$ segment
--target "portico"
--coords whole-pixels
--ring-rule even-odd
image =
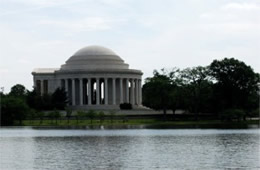
[[[33,71],[34,81],[34,85],[38,92],[42,95],[46,93],[53,93],[58,88],[64,88],[67,93],[68,101],[69,99],[68,105],[73,108],[110,109],[117,109],[121,103],[131,103],[134,108],[142,105],[142,89],[141,91],[142,84],[141,80],[142,72],[139,70],[129,69],[129,66],[117,55],[112,51],[104,47],[96,46],[89,46],[79,50],[62,65],[60,69],[37,69]]]

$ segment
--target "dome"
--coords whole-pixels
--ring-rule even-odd
[[[83,48],[82,48],[76,52],[73,56],[84,56],[82,55],[88,56],[93,55],[97,56],[104,55],[116,55],[115,52],[114,52],[111,50],[107,48],[100,46],[95,45],[91,46],[87,46]]]
[[[123,62],[125,61],[121,59],[116,53],[109,49],[101,46],[95,46],[89,46],[82,48],[79,50],[72,56],[67,60],[65,64],[61,66],[61,70],[93,70],[118,69],[128,69],[129,65]]]

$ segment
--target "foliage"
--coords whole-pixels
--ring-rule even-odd
[[[27,102],[30,107],[35,109],[38,110],[51,110],[56,108],[61,110],[64,109],[67,103],[67,98],[66,93],[64,89],[57,88],[53,94],[44,94],[42,97],[41,95],[37,93],[36,89],[31,90],[33,91],[28,91],[26,99]]]
[[[69,125],[69,121],[72,115],[72,110],[67,107],[65,108],[66,112],[66,115],[68,122]]]
[[[228,109],[226,110],[225,110],[220,113],[220,117],[222,120],[226,120],[231,121],[235,119],[240,120],[245,116],[245,112],[243,110],[239,109]]]
[[[78,122],[79,117],[81,119],[85,117],[86,117],[86,112],[82,110],[79,110],[76,112],[77,124]]]
[[[37,114],[35,116],[40,119],[40,124],[41,124],[45,115],[44,112],[38,112],[34,113]]]
[[[120,109],[123,110],[131,110],[132,108],[132,104],[130,103],[121,103],[120,105]]]
[[[116,113],[115,110],[111,110],[109,113],[109,115],[111,123],[113,123],[113,121],[115,117]]]
[[[52,110],[54,111],[49,112],[48,116],[50,116],[48,117],[52,119],[51,120],[55,119],[56,120],[55,124],[57,125],[57,120],[61,117],[61,113],[56,109]]]
[[[1,96],[1,125],[5,126],[8,125],[13,125],[14,121],[15,120],[19,120],[20,124],[20,126],[22,121],[26,116],[26,114],[30,112],[30,109],[23,99],[12,96]]]
[[[89,110],[86,114],[86,115],[91,121],[91,125],[93,120],[96,116],[96,112],[93,110]]]
[[[240,108],[247,113],[245,116],[249,116],[255,109],[259,108],[259,91],[258,86],[260,83],[260,78],[259,74],[254,72],[252,68],[243,62],[233,58],[229,59],[226,58],[222,60],[215,60],[208,66],[204,67],[200,66],[191,68],[186,68],[182,70],[176,68],[169,72],[162,68],[161,72],[155,71],[153,77],[147,78],[143,87],[143,104],[148,107],[158,110],[164,110],[164,115],[167,109],[171,109],[173,112],[177,109],[187,110],[190,112],[195,114],[197,120],[200,114],[210,113],[217,117],[218,114],[222,114],[226,110],[230,108]]]
[[[18,84],[14,85],[12,88],[11,86],[11,90],[9,94],[9,95],[17,97],[25,97],[27,92],[26,88],[22,85],[21,84]]]
[[[58,109],[64,109],[67,103],[67,96],[66,92],[64,88],[57,88],[53,94],[51,96],[52,100],[52,104]]]
[[[254,110],[249,113],[249,116],[252,117],[256,117],[260,118],[260,109],[258,108]]]
[[[97,116],[100,121],[100,123],[102,123],[105,117],[105,115],[103,111],[99,111],[101,112],[98,112]]]
[[[215,95],[218,101],[222,101],[217,106],[220,110],[224,110],[228,108],[242,108],[248,111],[248,104],[252,105],[252,97],[256,97],[253,105],[257,106],[259,103],[259,95],[256,96],[258,89],[258,84],[260,83],[260,79],[259,74],[255,73],[251,67],[246,65],[244,62],[237,60],[233,58],[226,58],[222,60],[214,60],[210,65],[210,73],[212,77],[216,80],[215,89]]]
[[[165,74],[161,74],[155,70],[154,72],[154,76],[150,78],[147,78],[143,87],[143,104],[147,106],[156,110],[163,110],[165,116],[166,112],[166,111],[169,107],[170,103],[169,101],[170,95],[173,85],[170,78],[166,75]]]
[[[180,76],[182,77],[183,87],[185,87],[187,92],[185,96],[186,98],[190,99],[187,104],[188,106],[188,110],[189,110],[194,113],[195,113],[196,119],[198,119],[198,114],[204,111],[204,112],[208,110],[211,106],[212,90],[213,84],[210,80],[208,67],[204,67],[198,66],[199,67],[187,68],[185,69],[180,72]]]

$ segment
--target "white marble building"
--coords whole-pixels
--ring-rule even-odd
[[[76,109],[84,108],[87,109],[119,109],[119,105],[122,103],[131,103],[135,109],[142,105],[142,93],[141,86],[142,72],[139,70],[129,69],[129,65],[124,62],[118,55],[111,50],[107,48],[99,46],[88,46],[79,50],[72,56],[59,68],[56,69],[44,68],[35,69],[32,73],[34,82],[34,86],[40,94],[52,93],[59,87],[63,87],[67,93],[69,101],[68,105]]]

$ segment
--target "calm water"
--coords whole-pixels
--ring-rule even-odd
[[[259,129],[232,130],[207,130],[191,129],[183,130],[179,129],[169,130],[74,130],[47,130],[25,129],[2,129],[0,131],[0,170],[11,170],[16,169],[20,170],[41,169],[62,169],[66,170],[89,169],[188,169],[260,169],[260,133]]]

